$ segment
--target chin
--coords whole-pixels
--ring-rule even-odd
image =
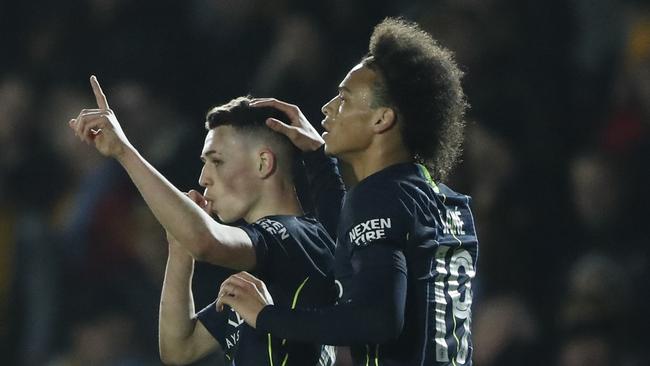
[[[336,153],[336,149],[335,151],[334,147],[327,143],[325,143],[324,148],[324,152],[328,155],[335,155]]]
[[[215,213],[214,218],[215,216],[218,220],[218,221],[224,224],[231,225],[237,225],[242,223],[243,217],[236,215],[232,215]]]
[[[236,221],[237,221],[237,219],[233,219],[227,216],[225,216],[217,214],[217,217],[220,222],[224,224],[231,224]]]

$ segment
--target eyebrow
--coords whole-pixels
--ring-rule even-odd
[[[218,154],[216,150],[210,150],[208,151],[207,151],[199,157],[203,162],[205,159],[211,155],[213,155]]]

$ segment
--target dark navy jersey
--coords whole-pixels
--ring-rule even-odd
[[[336,294],[333,275],[334,255],[334,244],[322,226],[314,218],[290,216],[268,216],[250,224],[240,226],[251,238],[256,254],[256,266],[253,273],[265,283],[276,304],[292,308],[299,306],[322,306],[331,305],[335,300]],[[323,349],[319,344],[289,341],[274,336],[272,332],[257,331],[246,324],[236,312],[227,306],[223,312],[216,311],[214,302],[196,314],[198,318],[223,348],[228,364],[240,366],[253,365],[317,365]]]
[[[391,166],[364,179],[346,194],[339,219],[335,270],[339,293],[338,305],[326,308],[290,310],[276,306],[266,306],[257,318],[258,329],[279,330],[283,337],[350,346],[355,365],[471,365],[472,347],[470,327],[472,295],[471,282],[475,275],[478,244],[468,196],[456,193],[444,185],[434,183],[423,166],[411,163]],[[285,326],[296,322],[299,326]]]
[[[345,186],[338,168],[338,164],[336,159],[325,155],[323,146],[319,150],[311,152],[307,152],[303,154],[303,158],[308,187],[303,190],[310,193],[311,202],[310,206],[314,208],[314,215],[330,234],[332,238],[336,239],[338,223],[343,199],[345,192]]]

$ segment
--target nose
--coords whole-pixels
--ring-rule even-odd
[[[329,101],[321,108],[321,112],[326,116],[330,116],[332,106],[337,98],[335,97]]]
[[[211,184],[211,180],[206,172],[206,165],[204,165],[201,171],[201,173],[199,177],[199,184],[200,186],[205,188],[209,185]]]

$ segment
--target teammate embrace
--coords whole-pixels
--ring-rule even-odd
[[[399,19],[386,19],[375,28],[368,53],[341,81],[338,94],[322,107],[324,132],[321,137],[296,106],[273,99],[238,99],[208,112],[208,132],[202,154],[205,163],[199,182],[206,189],[203,197],[196,191],[184,196],[149,165],[128,142],[95,79],[91,78],[99,109],[85,110],[69,124],[82,139],[92,143],[105,155],[114,157],[123,165],[170,238],[170,253],[161,302],[160,344],[163,362],[188,363],[222,345],[229,360],[238,365],[311,365],[333,362],[323,345],[350,346],[354,365],[471,365],[471,326],[472,280],[475,275],[478,244],[468,196],[459,194],[439,182],[453,169],[462,143],[466,102],[460,81],[462,75],[450,54],[416,25]],[[191,289],[193,258],[242,271],[222,283],[216,303],[194,316]],[[304,216],[294,192],[291,169],[294,153],[291,143],[302,152],[316,206],[316,215],[324,225]],[[332,155],[349,164],[357,183],[346,194],[334,160],[325,155]],[[209,214],[216,214],[226,224],[242,219],[246,223],[237,227],[216,223]],[[335,253],[328,232],[337,237]],[[335,287],[338,299],[329,295]]]

